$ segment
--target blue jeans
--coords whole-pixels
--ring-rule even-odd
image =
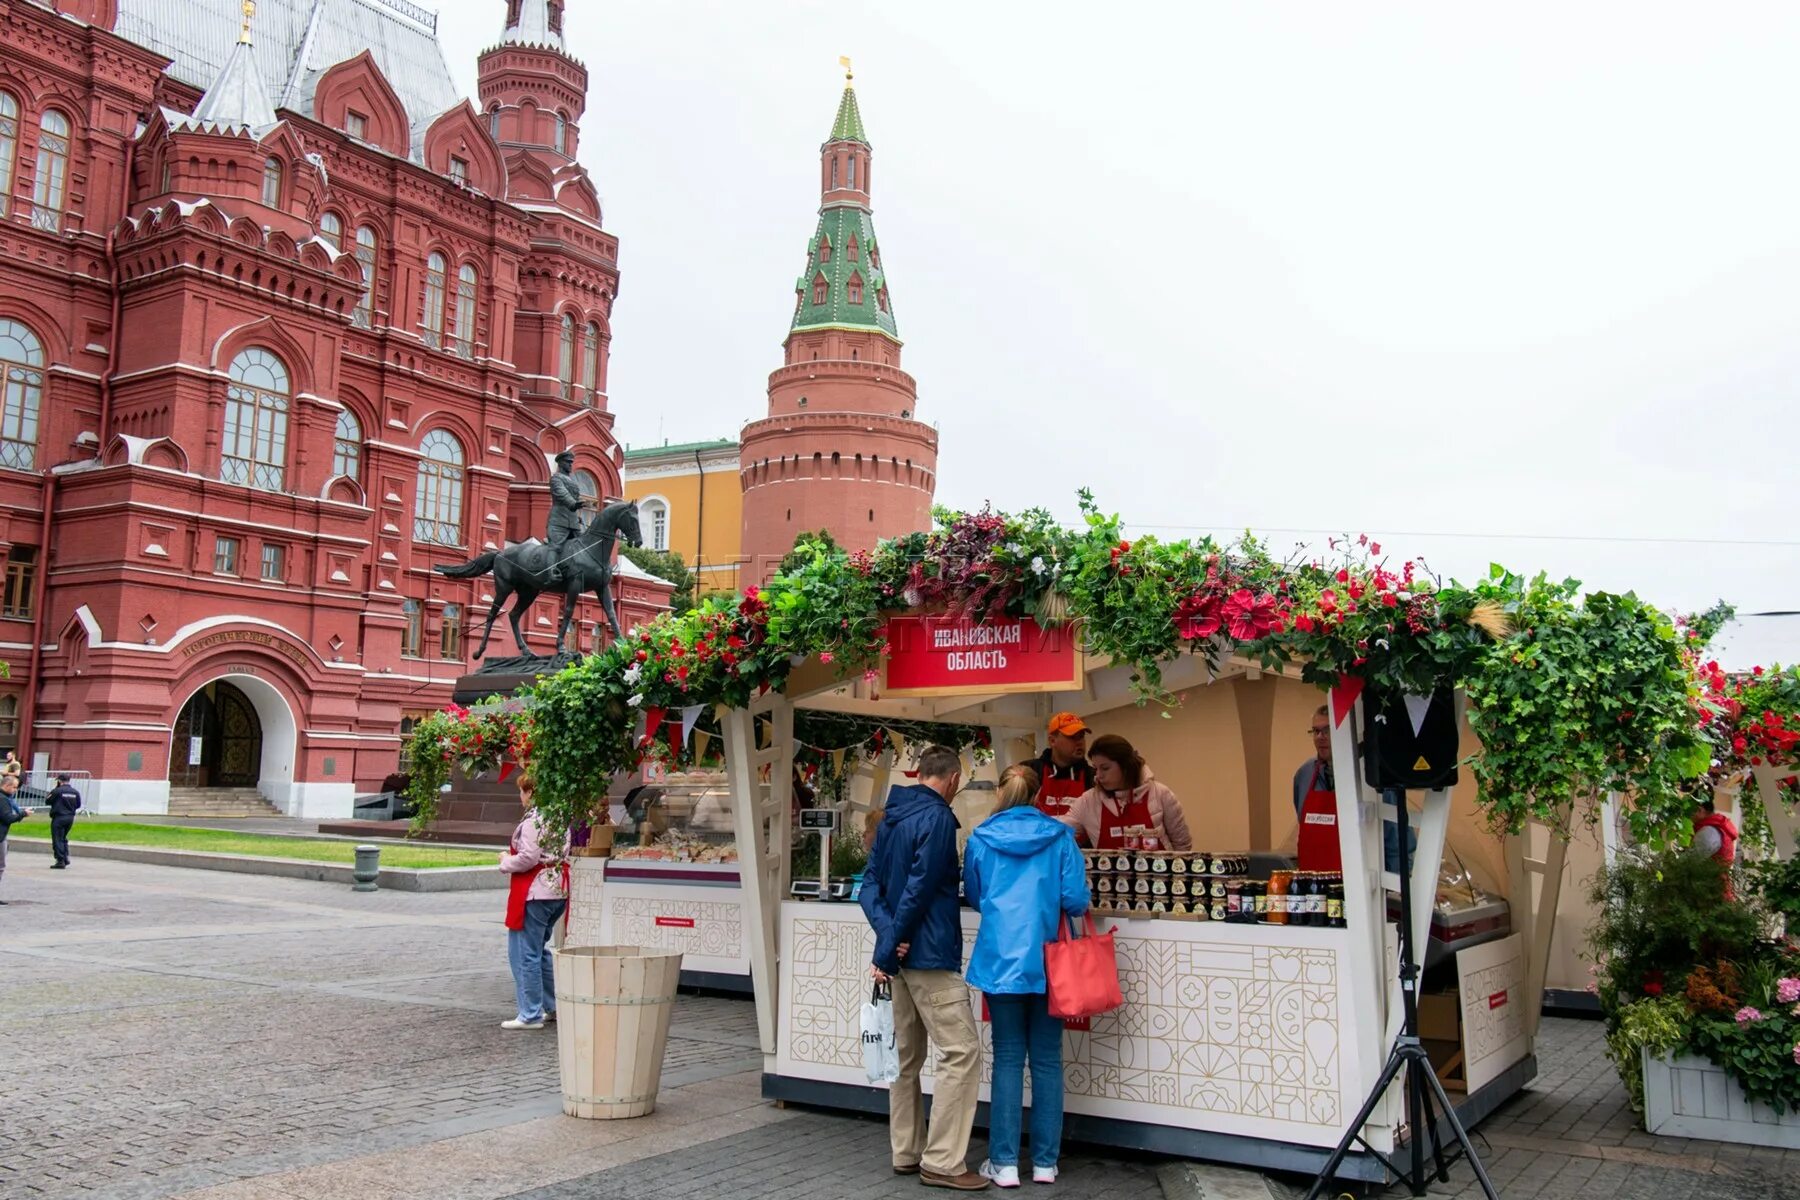
[[[508,931],[508,958],[515,986],[517,1017],[520,1021],[536,1022],[555,1010],[553,964],[547,948],[557,921],[562,917],[567,905],[567,899],[529,900],[525,906],[524,929]]]
[[[996,1166],[1019,1166],[1025,1061],[1029,1056],[1032,1082],[1030,1133],[1032,1166],[1055,1167],[1059,1160],[1064,1108],[1064,1080],[1062,1068],[1063,1022],[1048,1015],[1046,995],[1040,993],[986,996],[992,1032],[992,1077],[989,1134],[989,1161]]]

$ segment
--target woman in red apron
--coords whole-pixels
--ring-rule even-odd
[[[1082,795],[1061,820],[1075,829],[1080,843],[1098,849],[1116,849],[1132,844],[1148,849],[1188,851],[1195,847],[1179,802],[1172,790],[1154,778],[1146,763],[1125,738],[1109,734],[1096,739],[1089,754],[1097,785]]]
[[[521,802],[525,812],[500,860],[500,870],[510,875],[506,920],[509,964],[515,985],[516,1017],[501,1024],[507,1030],[537,1030],[555,1019],[555,994],[552,961],[547,948],[557,922],[567,910],[568,875],[566,839],[560,856],[543,847],[544,830],[541,818],[532,807],[533,788],[528,778],[520,781]]]

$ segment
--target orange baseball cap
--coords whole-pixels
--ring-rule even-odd
[[[1089,728],[1079,716],[1071,712],[1061,712],[1054,715],[1048,723],[1048,733],[1073,737],[1089,733]]]

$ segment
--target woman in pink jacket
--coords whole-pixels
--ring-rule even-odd
[[[509,963],[515,986],[517,1012],[515,1018],[501,1023],[506,1030],[537,1030],[555,1019],[555,998],[552,959],[546,947],[567,907],[567,874],[568,840],[566,835],[559,854],[544,847],[545,828],[541,817],[532,806],[534,789],[528,777],[520,782],[521,802],[525,812],[500,859],[500,869],[511,876],[506,919]]]
[[[1193,843],[1180,804],[1172,790],[1154,779],[1149,767],[1125,738],[1109,734],[1097,738],[1088,749],[1088,760],[1094,771],[1095,786],[1077,798],[1060,820],[1074,828],[1081,843],[1091,849],[1123,849],[1131,830],[1143,828],[1158,840],[1158,849],[1192,851]]]

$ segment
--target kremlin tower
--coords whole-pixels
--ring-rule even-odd
[[[801,532],[825,529],[847,550],[871,549],[878,540],[928,528],[935,483],[937,430],[916,419],[916,383],[901,367],[901,349],[882,251],[871,220],[872,152],[848,74],[836,118],[821,153],[821,204],[816,232],[808,243],[782,365],[769,376],[767,417],[746,426],[741,435],[744,583],[765,581]]]

